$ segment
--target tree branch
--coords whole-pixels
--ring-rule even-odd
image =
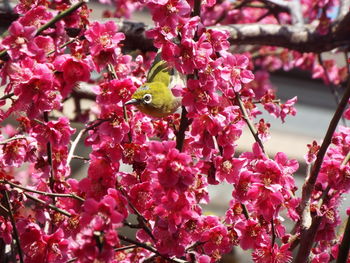
[[[3,192],[3,193],[7,207],[9,213],[8,214],[10,218],[11,223],[13,228],[13,234],[16,242],[20,263],[24,263],[23,254],[20,243],[19,236],[17,229],[15,220],[13,214],[12,209],[9,198],[8,193],[5,189]]]
[[[60,197],[64,197],[71,198],[84,202],[86,200],[81,197],[74,194],[69,194],[55,193],[51,193],[35,190],[27,188],[9,181],[5,180],[0,180],[0,183],[7,184],[9,184],[11,187],[20,189],[27,192],[30,192],[46,196]]]
[[[345,263],[347,260],[349,254],[350,244],[350,215],[347,220],[347,222],[345,230],[343,234],[343,238],[341,243],[339,247],[339,250],[337,259],[336,263]]]
[[[346,45],[350,45],[350,30],[348,26],[350,23],[350,13],[348,9],[346,13],[342,11],[342,15],[330,25],[330,32],[326,35],[322,35],[318,33],[316,24],[308,24],[302,27],[297,23],[293,25],[263,24],[242,24],[213,26],[208,28],[220,30],[227,30],[230,36],[229,40],[232,45],[261,45],[282,47],[301,52],[313,52],[318,53],[328,51]],[[145,33],[150,28],[141,23],[134,23],[129,21],[119,22],[120,30],[127,36],[123,43],[125,50],[132,50],[139,49],[142,51],[155,51],[152,39],[147,39]],[[344,4],[343,10],[346,9],[347,4]],[[350,0],[343,0],[347,2]]]
[[[64,215],[68,217],[69,217],[73,216],[68,212],[51,204],[49,204],[45,201],[35,197],[26,193],[23,194],[28,198],[41,204],[51,209]]]
[[[331,143],[332,137],[335,131],[344,110],[348,103],[350,96],[350,77],[348,81],[347,87],[343,96],[331,121],[322,144],[317,156],[316,160],[312,168],[310,175],[307,177],[302,189],[302,198],[298,209],[301,215],[301,223],[304,219],[304,214],[305,210],[310,202],[310,199],[325,155],[328,148]],[[310,227],[306,226],[302,223],[301,225],[302,231],[301,240],[312,244],[318,228],[321,219],[315,217]],[[300,248],[297,255],[297,262],[305,262],[309,255],[311,247],[301,243]]]

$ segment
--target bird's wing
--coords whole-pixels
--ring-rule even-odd
[[[166,82],[168,83],[163,83],[168,86],[170,82],[170,77],[173,73],[173,69],[169,66],[167,62],[161,59],[161,54],[162,53],[158,52],[155,58],[147,75],[147,82],[151,83],[152,82],[157,81]]]

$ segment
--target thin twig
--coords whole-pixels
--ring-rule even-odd
[[[350,150],[347,155],[345,157],[342,163],[342,165],[345,165],[349,162],[350,158]]]
[[[9,181],[5,180],[0,180],[0,183],[7,184],[8,184],[13,187],[16,188],[26,191],[26,192],[30,192],[46,196],[60,197],[64,197],[71,198],[84,202],[86,200],[81,197],[74,194],[69,194],[55,193],[51,193],[35,190],[27,188]]]
[[[74,155],[74,153],[75,149],[83,134],[90,130],[91,130],[102,124],[103,122],[111,120],[109,119],[97,119],[95,123],[80,131],[75,139],[72,144],[67,158],[67,164],[69,164],[73,158],[80,159],[88,161],[90,160],[87,158],[82,157]]]
[[[126,250],[136,248],[139,246],[135,245],[126,245],[128,246],[118,247],[120,248],[115,248],[113,249],[115,253],[116,252]],[[76,257],[74,258],[73,258],[65,262],[68,263],[74,262],[79,259]]]
[[[0,142],[0,145],[3,145],[15,140],[26,139],[26,136],[22,135],[18,135],[20,136],[14,136],[5,140]]]
[[[194,3],[193,17],[194,16],[200,16],[201,6],[201,0],[195,0]]]
[[[73,12],[79,8],[84,4],[86,4],[87,1],[83,0],[81,1],[67,9],[63,11],[49,21],[37,30],[36,35],[37,36],[43,32],[45,30],[51,27],[57,22],[65,17],[69,15]],[[0,58],[2,58],[7,54],[7,50],[5,49],[1,51],[0,52]]]
[[[0,209],[2,209],[7,215],[9,212],[9,210],[0,203]]]
[[[271,228],[272,236],[271,243],[271,247],[274,247],[276,236],[275,228],[274,223],[272,218],[271,220]]]
[[[8,193],[5,189],[3,192],[3,193],[8,210],[9,213],[8,214],[10,218],[11,223],[13,228],[13,233],[16,243],[19,257],[20,263],[24,263],[23,254],[20,243],[19,236],[12,210],[11,204],[9,198]]]
[[[247,220],[250,218],[249,212],[246,206],[247,205],[245,205],[241,203],[241,206],[243,210],[243,213],[244,215]]]
[[[258,134],[254,126],[249,117],[248,113],[238,92],[235,93],[236,97],[237,103],[243,115],[243,117],[248,126],[248,127],[252,134],[256,142],[258,143],[262,150],[265,154],[266,156],[266,153],[262,142],[258,136]]]
[[[128,197],[127,193],[121,188],[119,188],[120,191],[125,197],[126,198],[129,205],[135,213],[140,224],[147,234],[155,241],[155,237],[154,237],[150,228],[148,227],[147,222],[146,220],[136,208],[130,201],[127,197]]]
[[[63,44],[59,47],[61,49],[67,46],[77,40],[77,38],[73,38]],[[54,53],[56,50],[51,50],[53,51],[49,51],[46,55],[48,56]]]
[[[0,96],[0,100],[4,100],[10,98],[14,96],[14,93],[10,93],[5,95],[1,97]]]
[[[68,217],[69,217],[73,216],[68,212],[51,204],[49,204],[45,201],[28,194],[29,193],[24,193],[24,195],[28,198],[41,204],[45,206],[46,207],[47,207],[64,215]]]
[[[49,142],[47,142],[47,153],[48,163],[50,167],[50,171],[49,184],[51,191],[54,192],[54,188],[55,178],[54,170],[52,158],[52,150],[51,143]],[[45,126],[49,121],[49,116],[48,112],[44,112],[43,117],[44,115]],[[52,197],[53,202],[55,203],[55,199],[56,198]]]
[[[78,134],[72,144],[70,148],[70,149],[67,159],[67,164],[69,165],[73,157],[74,153],[74,151],[82,136],[86,131],[86,129],[82,129]]]
[[[81,1],[67,9],[63,11],[53,18],[48,22],[37,30],[36,35],[36,36],[43,32],[45,30],[49,28],[55,24],[57,22],[63,18],[69,15],[75,11],[83,5],[86,4],[87,1],[83,0]]]
[[[111,77],[111,79],[116,79],[118,78],[116,73],[115,70],[115,69],[112,64],[107,64],[107,69]],[[126,107],[123,102],[123,113],[124,119],[129,125],[130,126],[129,120]],[[128,138],[130,143],[132,142],[132,138],[131,129],[128,133]]]
[[[73,159],[81,160],[86,161],[90,161],[90,158],[85,157],[76,155],[73,155],[72,158]]]
[[[325,66],[322,57],[321,53],[318,53],[317,56],[319,63],[323,69],[325,76],[326,80],[328,83],[326,84],[329,88],[334,98],[337,105],[339,104],[340,96],[339,92],[338,92],[337,88],[331,81],[328,71]],[[344,126],[346,125],[346,122],[343,116],[342,117],[342,121]]]
[[[183,260],[175,258],[170,258],[165,256],[161,254],[153,247],[144,243],[139,242],[131,239],[125,236],[119,234],[118,237],[119,239],[124,241],[138,246],[150,251],[163,258],[171,262],[180,263],[188,263],[188,261]]]

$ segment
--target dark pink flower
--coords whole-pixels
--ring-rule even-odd
[[[36,138],[40,143],[45,144],[48,142],[50,142],[54,145],[60,146],[59,145],[65,146],[69,144],[71,136],[75,131],[75,129],[71,128],[70,125],[69,120],[65,117],[61,117],[56,121],[50,121],[44,124],[39,123],[35,126],[34,126],[33,130]]]
[[[13,228],[11,222],[7,220],[2,216],[0,216],[0,235],[1,239],[6,243],[4,244],[11,244],[12,240],[12,232]]]
[[[234,55],[230,53],[225,53],[224,59],[225,58],[224,64],[225,66],[222,75],[221,75],[224,80],[228,82],[229,87],[222,91],[231,98],[235,97],[234,96],[234,92],[238,92],[242,89],[242,85],[246,84],[252,81],[254,77],[253,73],[249,70],[247,68],[249,64],[249,61],[247,57],[243,55]]]
[[[136,87],[133,82],[130,78],[125,79],[121,80],[114,79],[108,82],[105,82],[101,83],[96,91],[97,95],[97,102],[102,105],[111,104],[116,104],[120,102],[121,101],[124,103],[130,99],[132,94],[136,91]]]
[[[271,245],[265,245],[264,243],[264,245],[255,249],[252,256],[254,262],[259,263],[291,263],[292,261],[292,255],[291,251],[289,251],[290,244],[285,244],[279,247],[276,243],[272,248]]]
[[[180,18],[189,15],[191,9],[187,1],[183,0],[163,0],[161,1],[149,1],[148,4],[149,5],[153,20],[161,26],[165,25],[171,28],[177,27],[178,21]]]
[[[125,39],[124,33],[117,33],[117,26],[114,21],[109,21],[104,24],[97,22],[92,23],[89,29],[86,31],[85,36],[91,45],[90,48],[91,55],[93,56],[98,70],[102,69],[107,63],[115,64],[117,57],[120,53],[119,42]]]
[[[290,115],[295,116],[297,112],[294,106],[294,105],[297,101],[297,97],[295,97],[287,101],[283,104],[280,105],[281,109],[280,117],[281,117],[282,122],[284,122],[287,115]]]
[[[8,30],[9,31],[9,35],[3,39],[2,43],[3,47],[7,49],[7,52],[11,58],[12,59],[17,59],[21,57],[23,55],[31,55],[31,54],[28,49],[28,43],[29,43],[33,40],[35,36],[36,28],[33,26],[25,26],[19,22],[15,20],[11,25]]]
[[[42,5],[31,9],[27,12],[25,14],[22,18],[21,16],[18,21],[24,26],[33,26],[37,29],[38,29],[49,21],[54,16],[52,12],[49,12],[47,7]],[[48,29],[51,30],[52,32],[52,29]]]
[[[80,81],[85,81],[85,82],[89,81],[90,77],[90,72],[93,66],[86,60],[79,60],[72,56],[68,55],[57,56],[53,63],[58,71],[62,72],[63,76],[64,84],[70,87],[70,89],[65,88],[63,95],[65,98],[69,93],[75,84]]]
[[[101,158],[97,158],[93,155],[91,155],[92,159],[88,170],[88,176],[80,181],[79,184],[80,189],[85,192],[87,197],[90,197],[99,200],[104,197],[107,193],[108,189],[114,187],[116,181],[114,168],[110,162],[105,159]]]
[[[225,180],[229,183],[233,183],[236,184],[238,180],[239,176],[240,173],[246,163],[246,159],[240,158],[225,159],[218,155],[215,159],[216,173],[216,177],[221,181]]]
[[[320,148],[320,147],[315,140],[314,142],[313,140],[312,144],[307,144],[308,149],[309,149],[307,154],[304,157],[304,158],[308,164],[309,164],[315,161],[316,159],[317,154]]]
[[[262,246],[264,244],[268,237],[264,229],[257,221],[250,219],[249,220],[241,221],[235,224],[235,228],[238,233],[238,235],[240,239],[240,245],[242,249],[246,250],[252,248],[258,248]]]
[[[149,146],[150,156],[147,161],[147,169],[153,173],[157,176],[160,184],[165,188],[173,188],[181,190],[187,189],[194,181],[194,177],[198,171],[196,167],[192,163],[192,158],[188,155],[184,153],[180,153],[175,147],[175,142],[164,142],[162,143],[153,141],[155,142],[151,142]]]

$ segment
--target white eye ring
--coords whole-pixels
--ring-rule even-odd
[[[147,104],[151,103],[152,99],[152,95],[150,94],[145,94],[143,97],[143,102]]]

